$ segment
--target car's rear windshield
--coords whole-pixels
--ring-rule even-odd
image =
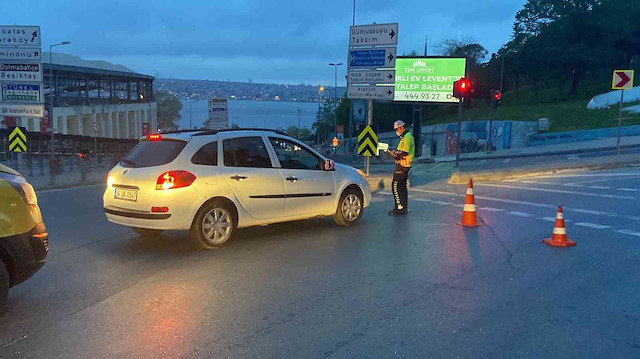
[[[172,140],[162,140],[160,141],[143,141],[137,144],[124,159],[120,160],[120,165],[124,167],[136,168],[157,166],[166,164],[172,162],[178,155],[186,145],[186,141]]]

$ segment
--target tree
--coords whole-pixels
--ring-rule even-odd
[[[311,131],[308,128],[304,127],[300,128],[300,129],[296,126],[289,126],[286,131],[287,134],[292,137],[299,139],[303,141],[308,141],[309,139],[312,135]]]
[[[469,66],[477,66],[484,62],[488,54],[488,52],[483,46],[479,44],[471,37],[463,37],[459,38],[451,38],[445,39],[434,47],[439,54],[445,56],[466,57]]]
[[[177,130],[178,126],[177,122],[181,117],[180,112],[182,108],[182,104],[177,96],[166,91],[156,91],[154,95],[157,105],[157,124],[159,129],[163,131]]]

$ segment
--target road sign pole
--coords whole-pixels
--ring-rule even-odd
[[[461,134],[462,130],[461,126],[462,122],[462,118],[463,102],[464,98],[459,99],[458,107],[458,111],[457,132],[456,157],[456,161],[455,168],[459,168],[460,155],[461,143]]]
[[[624,94],[624,90],[621,90],[621,96],[619,108],[619,120],[618,127],[617,146],[617,154],[619,157],[620,153],[620,149],[621,131],[622,111],[623,107]]]
[[[492,133],[493,111],[495,98],[493,94],[494,94],[494,90],[492,89],[490,90],[491,98],[490,111],[488,139],[487,144],[488,145],[487,152],[491,152],[492,150]]]
[[[369,126],[372,125],[373,113],[373,100],[369,99],[368,101],[367,99],[367,123]],[[370,162],[371,156],[365,156],[365,173],[367,177],[370,176]]]

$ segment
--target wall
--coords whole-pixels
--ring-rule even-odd
[[[492,139],[494,150],[498,150],[523,147],[527,146],[529,135],[536,132],[538,128],[538,123],[534,121],[494,121]],[[421,133],[423,149],[423,157],[438,156],[454,154],[457,138],[457,123],[422,126]],[[489,122],[484,121],[462,122],[462,153],[487,151]],[[394,132],[385,132],[378,135],[380,142],[389,143],[393,149],[397,146],[399,139]]]
[[[545,133],[539,134],[535,134],[528,136],[528,140],[529,146],[538,146],[558,144],[575,142],[592,140],[610,137],[617,137],[618,127],[609,127],[611,128],[606,128],[590,130],[585,130],[566,132]],[[621,136],[635,136],[640,135],[640,125],[636,125],[632,126],[623,126],[621,129]]]

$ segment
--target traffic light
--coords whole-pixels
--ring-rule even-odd
[[[453,85],[453,97],[460,99],[467,97],[468,97],[471,91],[471,83],[468,79],[464,78],[462,78],[459,80],[454,82]]]
[[[501,102],[502,94],[499,90],[495,90],[493,94],[493,101],[492,99],[493,108],[497,109],[497,108],[501,106]]]

